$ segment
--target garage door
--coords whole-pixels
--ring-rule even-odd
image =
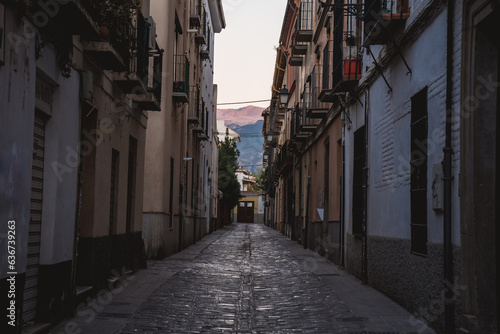
[[[45,146],[45,121],[43,117],[36,112],[35,117],[33,148],[32,180],[31,189],[30,222],[29,228],[26,279],[24,291],[23,316],[23,322],[33,321],[36,316],[36,311],[38,291],[38,278],[40,250],[42,211],[43,183],[44,150]]]

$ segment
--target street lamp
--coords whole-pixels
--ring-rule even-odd
[[[284,86],[279,92],[279,100],[281,105],[286,105],[288,102],[289,92],[285,84]]]
[[[269,130],[267,134],[266,133],[266,138],[268,143],[272,143],[273,139],[273,136],[274,134],[272,130]]]
[[[265,150],[263,154],[263,158],[266,162],[268,159],[269,155],[268,150]]]

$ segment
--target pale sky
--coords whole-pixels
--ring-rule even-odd
[[[226,21],[226,28],[220,34],[216,34],[215,40],[214,71],[214,83],[218,85],[218,103],[270,99],[276,54],[275,48],[278,44],[287,0],[222,0]],[[262,103],[250,103],[219,106],[220,109],[235,109],[250,105],[265,107],[269,106],[269,102]]]

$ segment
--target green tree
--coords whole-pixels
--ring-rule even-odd
[[[264,193],[265,191],[266,184],[267,180],[267,169],[265,168],[259,168],[257,174],[253,173],[251,175],[256,177],[256,183],[253,185],[252,190],[257,192],[260,193]]]
[[[220,201],[222,213],[221,211],[222,216],[226,218],[226,224],[232,210],[238,203],[241,198],[240,187],[236,174],[236,170],[238,169],[238,158],[240,154],[236,146],[236,141],[232,139],[226,134],[226,136],[219,147],[218,174],[218,179],[219,189],[223,195]]]

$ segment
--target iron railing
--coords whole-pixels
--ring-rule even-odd
[[[152,87],[148,87],[148,91],[152,92],[159,104],[160,102],[161,104],[162,86],[163,61],[163,53],[158,53],[160,54],[156,54],[153,58],[153,78],[152,83],[153,81]],[[158,51],[160,49],[159,48],[157,44],[156,47]]]
[[[184,93],[189,97],[189,74],[190,70],[189,61],[186,55],[174,55],[174,80],[173,91],[176,93]]]
[[[296,29],[299,30],[313,30],[313,25],[314,11],[313,9],[314,5],[313,0],[302,0],[300,4],[300,6],[297,21],[297,25]]]
[[[381,17],[384,19],[406,19],[409,12],[409,0],[365,0],[364,15],[365,23]]]
[[[201,107],[200,100],[200,90],[198,86],[194,85],[190,87],[190,93],[189,112],[188,117],[192,118],[196,118],[199,123],[200,120],[200,111]]]
[[[337,87],[338,84],[344,81],[352,81],[359,80],[361,73],[360,45],[360,40],[358,35],[359,27],[359,22],[353,13],[345,13],[342,11],[335,11],[334,14],[333,50],[333,88]]]
[[[327,109],[329,108],[329,104],[321,101],[318,99],[323,89],[324,77],[323,72],[323,65],[315,65],[312,70],[310,79],[309,91],[304,93],[309,95],[307,99],[306,109],[311,110],[316,110]]]
[[[81,3],[87,11],[94,21],[96,21],[101,27],[105,27],[109,32],[109,37],[105,37],[124,61],[128,66],[132,59],[132,51],[134,50],[137,36],[136,27],[134,26],[135,14],[131,10],[129,19],[125,19],[113,10],[109,11],[107,15],[103,16],[102,13],[108,6],[112,9],[113,3],[109,3],[101,0],[81,0]]]
[[[143,83],[147,88],[149,79],[148,71],[149,73],[149,56],[148,43],[150,31],[150,28],[145,19],[140,11],[138,11],[137,18],[137,38],[136,49],[134,55],[134,59],[132,63],[133,69],[131,70],[135,71]]]

